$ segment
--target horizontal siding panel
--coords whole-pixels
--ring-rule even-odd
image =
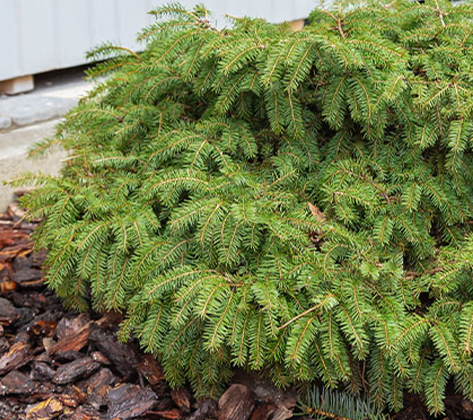
[[[87,0],[91,37],[91,46],[100,44],[106,40],[115,42],[119,42],[119,33],[118,22],[115,18],[115,0]]]
[[[17,10],[19,10],[19,5],[16,0],[0,0],[0,49],[2,57],[0,61],[0,80],[10,74],[21,74],[24,70],[21,58],[18,32],[20,28],[18,26]]]
[[[166,4],[168,1],[138,0],[0,0],[0,49],[3,58],[0,62],[0,80],[62,68],[70,67],[86,63],[85,56],[86,52],[98,44],[109,41],[133,48],[139,48],[136,38],[137,32],[153,20],[146,12],[160,5]],[[314,5],[313,0],[206,0],[205,5],[211,11],[218,27],[227,25],[226,13],[238,16],[263,17],[272,22],[305,18]],[[180,2],[188,7],[192,7],[202,1],[186,0]]]
[[[79,2],[76,0],[54,0],[53,20],[54,34],[54,45],[56,53],[55,60],[56,58],[55,67],[66,67],[81,64],[84,60],[84,52],[90,49],[91,44],[90,21],[88,17],[88,2]]]

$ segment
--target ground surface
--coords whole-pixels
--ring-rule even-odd
[[[28,150],[39,140],[46,138],[54,134],[54,127],[62,116],[74,106],[93,86],[92,82],[84,80],[84,67],[68,69],[35,76],[35,89],[31,92],[13,96],[0,95],[0,212],[4,212],[13,195],[13,189],[2,184],[2,181],[7,181],[15,178],[27,171],[56,174],[61,166],[61,161],[65,156],[65,151],[57,150],[35,159],[27,159]]]
[[[76,68],[53,72],[46,73],[35,77],[35,88],[33,91],[12,96],[0,95],[0,129],[13,129],[17,127],[21,127],[61,117],[78,102],[76,101],[93,87],[93,83],[89,81],[84,81],[84,67]]]
[[[134,343],[125,345],[118,342],[115,335],[121,316],[115,313],[99,315],[92,312],[80,314],[65,310],[56,296],[45,287],[40,268],[45,255],[41,253],[33,255],[30,235],[36,224],[19,221],[23,213],[14,205],[10,205],[7,214],[0,216],[0,419],[48,420],[53,418],[77,420],[146,419],[175,419],[202,420],[206,419],[261,420],[284,420],[291,417],[296,400],[293,392],[281,392],[264,381],[241,374],[228,389],[218,402],[209,400],[195,401],[187,388],[172,391],[165,381],[161,367],[152,356],[143,354]]]
[[[283,420],[292,418],[295,413],[296,395],[294,391],[281,391],[255,376],[237,372],[230,385],[218,401],[193,399],[189,389],[171,390],[165,380],[161,368],[154,358],[139,351],[135,343],[125,345],[118,342],[115,335],[121,316],[115,313],[99,315],[92,312],[80,314],[65,310],[56,296],[44,286],[41,269],[44,253],[33,254],[30,236],[36,224],[21,221],[22,213],[15,204],[9,206],[8,213],[0,216],[0,420],[38,420],[61,419],[82,420],[175,419],[198,420],[212,419],[225,420]],[[473,404],[459,396],[452,395],[447,398],[447,413],[443,420],[473,420]],[[430,419],[418,396],[406,395],[405,410],[391,416],[395,420],[425,420]]]

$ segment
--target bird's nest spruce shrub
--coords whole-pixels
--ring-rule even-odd
[[[471,399],[473,392],[473,233],[473,7],[467,3],[454,6],[442,0],[428,0],[423,4],[395,0],[391,2],[312,11],[308,25],[298,32],[257,19],[234,19],[229,29],[216,29],[202,6],[189,11],[174,3],[153,11],[157,22],[142,30],[143,53],[107,44],[95,50],[94,59],[109,58],[96,66],[90,76],[109,76],[65,118],[54,138],[37,145],[36,152],[58,142],[69,152],[60,176],[26,175],[22,182],[36,182],[37,188],[23,199],[31,217],[45,218],[35,235],[37,247],[49,250],[45,273],[49,284],[69,305],[81,309],[90,304],[100,311],[113,309],[124,312],[121,338],[136,337],[145,350],[158,356],[173,387],[189,381],[200,394],[213,393],[230,377],[232,366],[261,371],[282,387],[295,382],[323,381],[326,387],[340,387],[397,411],[402,405],[404,392],[421,393],[432,413],[442,412],[447,385]]]

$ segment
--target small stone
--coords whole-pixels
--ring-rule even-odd
[[[51,348],[56,344],[55,340],[49,337],[44,337],[42,340],[42,344],[47,353],[49,353]]]

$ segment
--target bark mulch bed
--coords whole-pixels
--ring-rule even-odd
[[[240,373],[218,402],[209,399],[196,401],[187,388],[171,390],[164,378],[162,369],[153,356],[141,353],[135,343],[125,344],[118,342],[115,334],[122,315],[116,313],[96,314],[92,312],[80,314],[64,309],[59,299],[44,284],[41,268],[45,253],[33,254],[30,236],[36,225],[22,220],[23,213],[15,204],[11,204],[6,214],[0,216],[0,419],[18,419],[39,420],[60,419],[80,420],[145,419],[176,419],[199,420],[209,419],[258,420],[284,420],[292,417],[296,399],[295,392],[282,392],[264,381]]]
[[[0,420],[26,419],[33,420],[65,419],[76,420],[148,419],[225,420],[283,420],[292,418],[295,412],[296,392],[278,390],[267,382],[256,377],[237,372],[230,386],[217,402],[209,399],[196,401],[187,388],[172,391],[165,381],[162,369],[153,357],[140,352],[136,343],[124,344],[118,342],[115,333],[121,318],[120,314],[110,313],[99,315],[92,312],[81,314],[65,310],[56,295],[45,287],[41,271],[41,264],[45,257],[43,253],[33,254],[30,236],[36,224],[22,221],[23,212],[13,203],[5,214],[0,216]],[[473,403],[458,396],[448,397],[446,420],[473,420]],[[397,420],[425,420],[429,418],[420,400],[414,396],[406,396],[406,409],[392,416]]]

